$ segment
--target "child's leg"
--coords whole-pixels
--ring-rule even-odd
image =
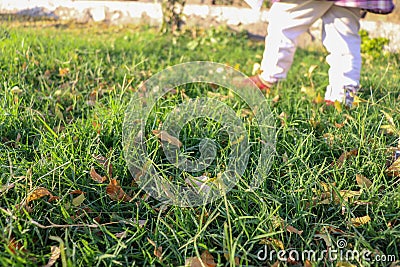
[[[295,51],[297,45],[296,41],[300,34],[304,33],[317,19],[321,17],[333,6],[333,2],[323,1],[308,0],[306,1],[291,1],[275,2],[272,6],[269,12],[270,16],[268,28],[268,34],[266,38],[265,48],[261,65],[262,72],[260,76],[263,80],[269,83],[274,83],[286,77],[288,71],[292,64]]]
[[[324,45],[329,53],[326,59],[330,66],[329,75],[329,84],[325,96],[325,100],[332,101],[343,101],[345,98],[345,88],[347,92],[346,104],[351,105],[351,100],[352,96],[348,92],[354,93],[358,90],[359,84],[361,65],[361,61],[360,48],[361,40],[358,32],[360,28],[360,8],[351,8],[336,6],[332,6],[326,14],[322,17],[323,23],[323,33],[322,40]]]

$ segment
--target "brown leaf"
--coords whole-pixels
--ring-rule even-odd
[[[171,135],[165,131],[161,130],[153,130],[152,133],[162,141],[167,142],[170,144],[171,144],[180,148],[182,145],[181,141],[177,138]]]
[[[353,156],[357,156],[358,154],[358,149],[354,149],[352,150],[347,152],[343,152],[338,159],[336,163],[336,165],[340,168],[343,164],[345,160]]]
[[[196,267],[204,267],[202,266],[210,267],[214,267],[218,265],[214,262],[214,257],[207,251],[205,251],[201,254],[200,259],[196,257],[193,257],[186,259],[185,266]]]
[[[354,218],[351,218],[351,223],[356,227],[358,227],[362,225],[366,224],[371,221],[371,219],[369,215],[366,215],[366,216]]]
[[[391,177],[400,177],[400,158],[398,158],[386,171],[387,175]]]
[[[372,183],[369,179],[364,176],[360,174],[356,174],[356,178],[357,184],[361,187],[366,186],[364,187],[369,188],[372,184]]]
[[[12,237],[8,245],[8,247],[13,254],[16,254],[18,249],[20,251],[22,252],[25,253],[28,251],[22,246],[24,245],[21,242],[17,241],[16,241],[14,237]]]
[[[93,156],[99,164],[101,164],[107,171],[109,178],[112,178],[112,174],[113,168],[112,164],[109,159],[101,155],[93,155]]]
[[[335,122],[335,127],[340,129],[340,128],[344,127],[347,121],[346,119],[344,122],[340,123]]]
[[[115,237],[123,239],[127,236],[127,231],[122,231],[124,232],[117,233],[116,232]]]
[[[14,188],[15,184],[16,183],[14,183],[9,184],[8,182],[8,184],[0,186],[0,194],[4,192],[6,192],[11,189]]]
[[[42,267],[49,267],[53,266],[56,261],[57,261],[60,256],[61,252],[60,248],[56,246],[51,246],[51,255],[49,260],[47,264]]]
[[[74,190],[68,193],[71,195],[77,195],[84,194],[84,192],[80,190]]]
[[[97,173],[94,167],[91,167],[90,173],[90,177],[95,181],[99,183],[102,183],[106,181],[107,179],[107,177],[103,176],[103,177]]]
[[[123,201],[127,202],[131,200],[132,198],[124,192],[119,183],[116,179],[111,179],[109,184],[106,189],[106,191],[109,196],[112,200],[119,201]]]
[[[48,200],[48,202],[52,202],[56,200],[59,200],[59,198],[60,197],[56,196],[51,195]]]
[[[147,237],[148,242],[152,245],[154,246],[154,254],[161,262],[162,258],[162,246],[157,246],[155,242],[148,238]]]
[[[274,264],[270,266],[273,267],[279,267],[280,266],[280,262],[278,259],[275,263],[274,261]]]
[[[303,231],[301,230],[299,230],[294,227],[290,225],[287,225],[286,228],[287,231],[291,233],[296,233],[294,234],[302,235]]]

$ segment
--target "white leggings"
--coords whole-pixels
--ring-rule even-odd
[[[344,97],[344,86],[359,86],[360,73],[361,69],[361,61],[360,48],[361,40],[358,32],[360,27],[360,9],[347,7],[336,6],[333,2],[325,1],[308,0],[306,1],[295,1],[275,2],[272,6],[270,12],[270,17],[263,59],[261,63],[261,78],[270,83],[274,83],[286,77],[288,71],[292,65],[293,59],[297,44],[297,39],[302,33],[306,32],[317,19],[321,18],[323,23],[322,34],[322,41],[329,54],[326,59],[327,63],[330,65],[329,74],[329,84],[325,96],[325,100],[337,101],[342,101]]]

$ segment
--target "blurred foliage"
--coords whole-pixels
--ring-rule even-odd
[[[383,56],[383,52],[384,46],[389,44],[389,39],[383,37],[371,38],[366,30],[362,30],[358,33],[360,33],[361,39],[361,52],[374,58],[378,58],[382,56]]]
[[[161,28],[162,32],[171,32],[175,33],[179,31],[181,29],[182,21],[182,15],[184,6],[186,2],[186,0],[162,0],[161,5],[162,5],[163,19]]]

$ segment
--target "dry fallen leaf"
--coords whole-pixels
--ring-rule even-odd
[[[91,167],[90,173],[90,177],[95,181],[99,183],[102,183],[106,181],[107,179],[107,177],[103,176],[103,177],[97,173],[94,167]]]
[[[93,155],[93,156],[99,164],[101,164],[107,171],[108,177],[111,179],[113,176],[113,166],[110,160],[110,159],[107,158],[101,155]]]
[[[369,215],[366,215],[366,216],[354,218],[351,218],[351,223],[356,227],[358,227],[362,225],[366,224],[371,221],[371,219]]]
[[[70,70],[68,69],[70,68],[59,68],[59,75],[63,77],[64,76],[68,74]]]
[[[304,261],[304,267],[313,267],[312,263],[307,259]]]
[[[162,258],[162,246],[157,246],[155,242],[152,240],[148,238],[147,239],[150,244],[154,246],[154,254],[161,262]]]
[[[270,266],[273,267],[279,267],[280,266],[280,262],[278,259],[275,263],[274,261],[274,264]]]
[[[211,188],[208,184],[208,183],[213,180],[207,176],[203,175],[204,176],[194,177],[189,177],[185,179],[185,183],[192,187],[196,192],[197,193],[199,194],[200,192],[207,193],[211,190]]]
[[[76,207],[81,205],[85,199],[85,195],[83,193],[78,196],[74,198],[73,197],[72,204],[72,205]]]
[[[42,267],[49,267],[53,266],[56,261],[57,261],[60,256],[61,252],[60,248],[56,246],[51,246],[51,255],[49,260],[47,264]]]
[[[153,130],[152,133],[162,141],[163,141],[178,147],[179,149],[182,145],[181,141],[177,138],[171,135],[165,131],[161,130]]]
[[[336,100],[334,103],[334,107],[339,113],[342,112],[342,106],[340,102]]]
[[[321,104],[324,103],[324,99],[319,92],[315,98],[314,97],[313,103],[317,104]]]
[[[42,187],[39,187],[37,188],[29,194],[25,202],[26,203],[20,204],[22,205],[26,208],[28,212],[31,212],[32,210],[28,205],[30,202],[41,198],[45,196],[49,196],[48,202],[51,202],[60,198],[56,196],[53,196],[46,188]]]
[[[319,234],[315,234],[314,237],[317,239],[323,239],[325,243],[328,248],[332,246],[332,244],[330,236],[326,234],[320,233]]]
[[[278,239],[275,239],[269,238],[267,243],[271,245],[276,248],[279,248],[280,250],[284,250],[284,245],[282,241]]]
[[[261,65],[258,63],[254,63],[253,66],[252,71],[252,75],[256,75],[261,73]]]
[[[71,195],[79,195],[84,193],[84,192],[78,189],[76,190],[74,190],[68,193]]]
[[[372,184],[372,183],[369,179],[364,176],[360,174],[356,174],[356,178],[357,184],[361,187],[366,186],[364,187],[369,188]]]
[[[124,192],[119,183],[116,179],[111,179],[109,184],[106,189],[106,191],[109,196],[112,200],[119,201],[123,201],[127,202],[131,200],[132,198]]]
[[[17,250],[22,252],[24,253],[29,252],[24,248],[22,243],[18,241],[17,242],[13,236],[10,240],[10,242],[8,244],[8,248],[10,249],[11,253],[16,254],[17,252]]]
[[[287,231],[293,233],[300,235],[302,235],[303,231],[301,230],[299,230],[294,227],[290,225],[287,225],[286,228]]]
[[[352,264],[348,262],[338,262],[336,265],[336,267],[357,267],[357,266]]]
[[[336,163],[337,166],[340,168],[343,164],[345,160],[353,156],[357,156],[358,154],[358,149],[353,149],[353,150],[345,152],[342,153],[338,159]],[[332,163],[333,166],[335,163]]]
[[[116,232],[115,237],[122,239],[124,239],[127,235],[127,231],[122,231],[124,232],[117,233]]]
[[[8,183],[8,184],[0,186],[0,194],[4,192],[6,192],[11,189],[14,188],[15,184],[16,183]]]
[[[204,267],[202,266],[209,267],[216,267],[217,265],[214,261],[214,257],[207,251],[205,251],[201,254],[200,259],[196,257],[193,257],[186,259],[185,266],[194,267]]]
[[[400,158],[398,158],[386,171],[387,175],[391,177],[400,177]]]
[[[279,102],[280,98],[280,95],[279,94],[275,96],[272,100],[273,103],[275,103]]]

